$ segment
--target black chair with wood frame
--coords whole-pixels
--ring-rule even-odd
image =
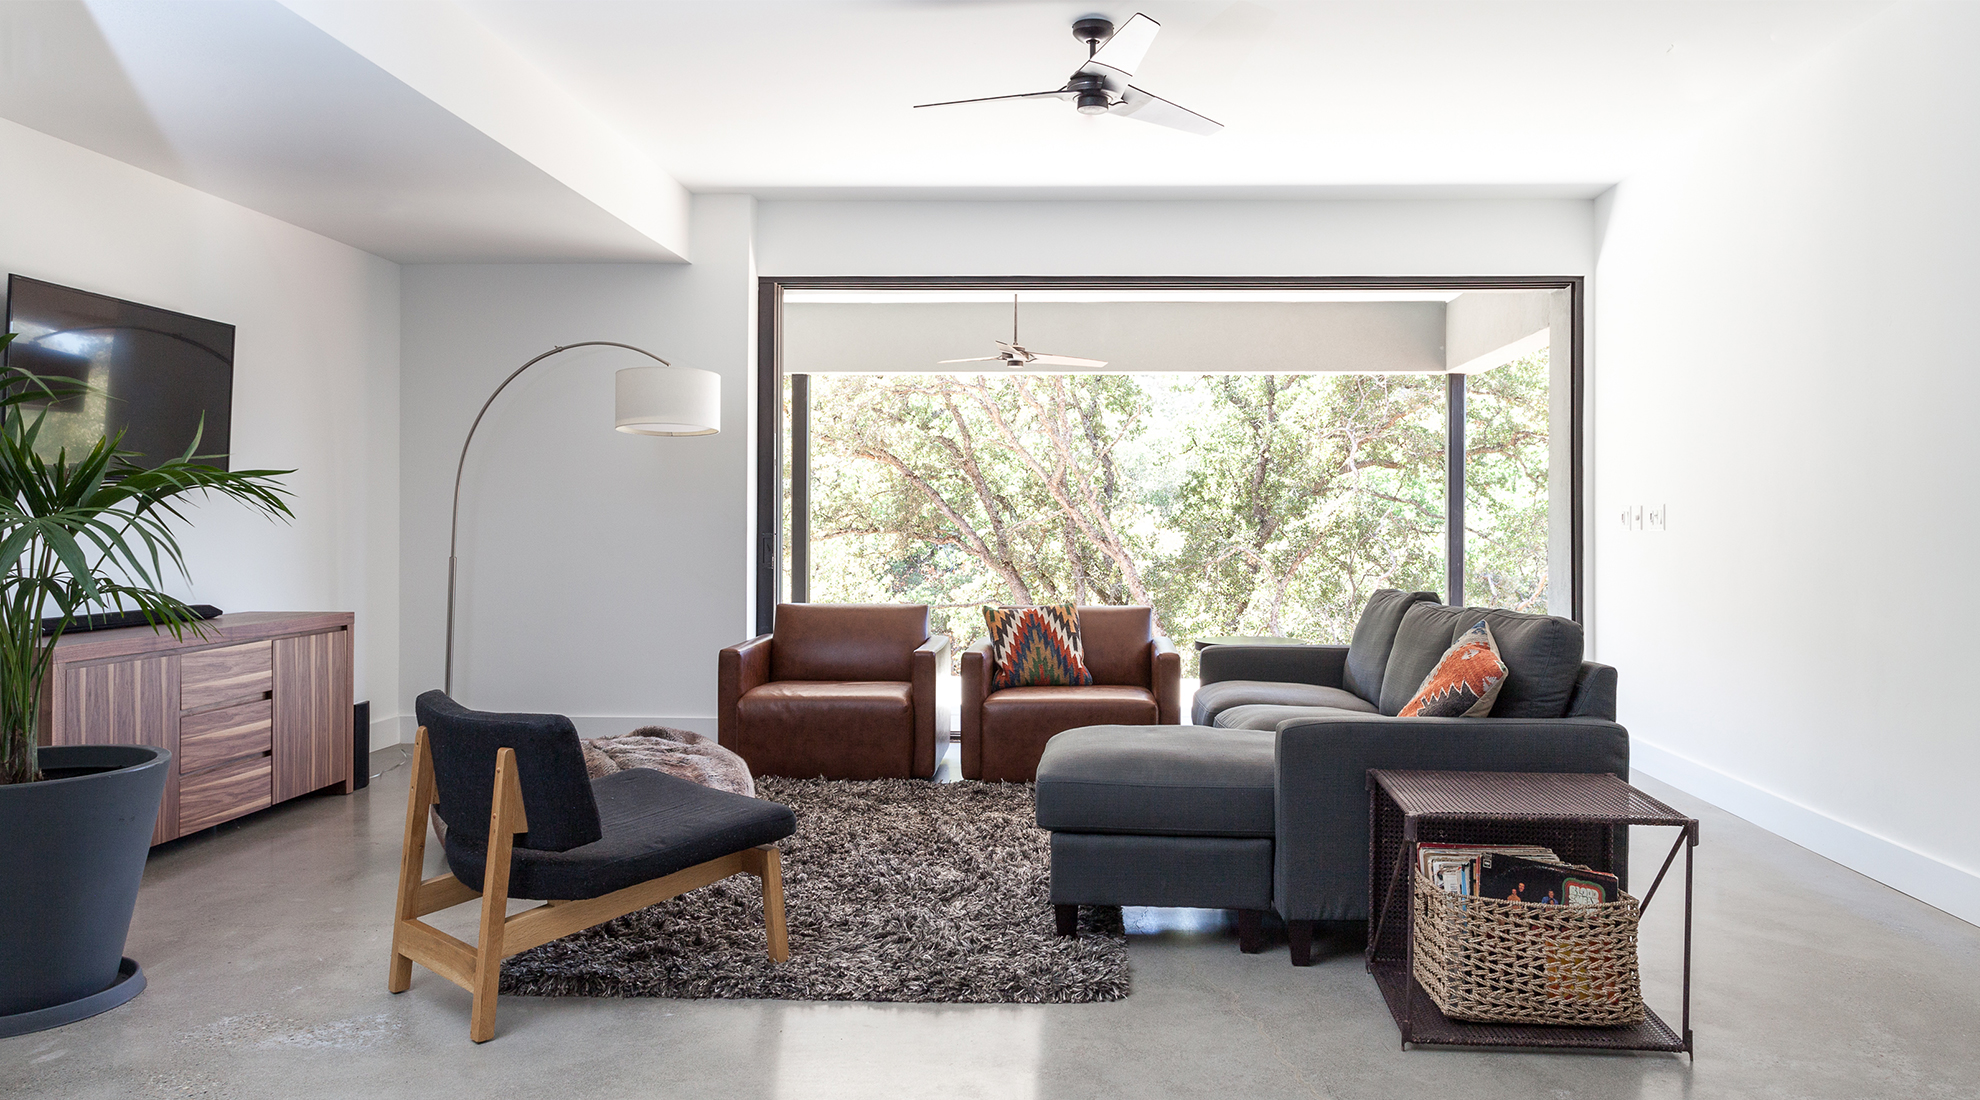
[[[502,959],[739,873],[761,879],[768,954],[777,963],[789,958],[777,841],[795,832],[795,817],[786,805],[709,788],[650,769],[631,769],[589,781],[575,727],[562,715],[487,713],[465,709],[438,690],[417,699],[418,736],[411,780],[388,985],[393,994],[408,990],[415,961],[468,990],[473,998],[469,1036],[477,1043],[492,1039]],[[479,898],[481,905],[479,943],[471,946],[418,918]],[[422,880],[429,809],[437,806],[448,873]],[[505,912],[511,898],[546,902],[514,915]]]

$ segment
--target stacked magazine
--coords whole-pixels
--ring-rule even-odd
[[[1446,893],[1548,905],[1582,906],[1614,902],[1621,896],[1617,876],[1561,861],[1551,849],[1536,846],[1500,845],[1426,844],[1419,846],[1417,875]]]

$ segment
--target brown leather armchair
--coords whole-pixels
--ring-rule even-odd
[[[1046,742],[1055,734],[1075,727],[1106,724],[1151,725],[1180,723],[1180,657],[1170,640],[1154,633],[1151,607],[1081,606],[1078,610],[1080,635],[1086,663],[1094,681],[1090,686],[1013,688],[990,692],[990,642],[976,644],[962,655],[961,772],[966,779],[1032,781]]]
[[[950,736],[948,717],[936,704],[937,676],[947,669],[949,638],[930,634],[927,605],[806,604],[778,604],[772,632],[720,651],[718,662],[718,736],[720,743],[741,755],[755,774],[852,779],[931,777]]]

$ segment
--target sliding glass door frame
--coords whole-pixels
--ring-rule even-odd
[[[1099,290],[1153,291],[1170,290],[1311,290],[1402,291],[1563,290],[1569,294],[1570,336],[1569,399],[1571,618],[1585,622],[1584,377],[1585,290],[1583,276],[1422,276],[1210,277],[958,276],[764,277],[758,280],[758,348],[756,534],[756,631],[770,633],[781,588],[784,519],[783,452],[783,298],[785,290]],[[1464,598],[1465,374],[1449,373],[1448,382],[1446,461],[1446,601],[1460,605]],[[808,517],[808,433],[792,447],[793,600],[805,602],[809,544],[803,521]],[[794,394],[793,416],[808,414],[808,377],[795,376],[802,392]],[[795,396],[805,397],[802,413]]]

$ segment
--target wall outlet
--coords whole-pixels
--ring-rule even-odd
[[[1667,505],[1658,505],[1651,508],[1648,513],[1648,529],[1655,531],[1667,531]]]

